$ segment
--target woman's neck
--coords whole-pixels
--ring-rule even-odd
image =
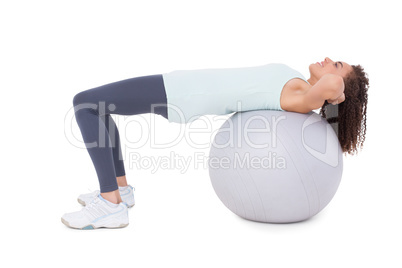
[[[308,79],[307,80],[312,87],[317,81],[318,81],[315,77],[311,77]]]

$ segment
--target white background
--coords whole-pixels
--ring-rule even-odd
[[[400,26],[402,22],[397,1],[221,1],[217,0],[189,1],[2,1],[0,6],[1,48],[1,131],[2,151],[1,214],[0,227],[2,246],[0,261],[1,267],[21,267],[39,265],[43,267],[211,267],[329,267],[361,267],[366,266],[401,267],[401,207],[400,119],[399,110],[401,94],[400,74],[401,52]],[[370,82],[366,144],[358,155],[345,157],[342,181],[336,195],[326,208],[310,220],[294,224],[266,224],[244,220],[227,209],[216,196],[209,179],[207,168],[191,167],[182,174],[178,168],[151,170],[126,166],[128,182],[136,188],[136,206],[129,211],[130,223],[125,229],[82,231],[66,228],[59,219],[64,213],[82,209],[75,199],[78,195],[98,188],[96,174],[87,151],[76,147],[67,138],[65,120],[71,109],[73,96],[80,91],[123,79],[184,69],[255,66],[273,62],[285,63],[309,78],[308,65],[323,60],[325,56],[352,64],[361,64],[369,75]],[[208,148],[194,148],[183,141],[168,149],[155,149],[146,144],[140,148],[130,150],[146,157],[167,155],[173,150],[182,157],[193,157],[196,152],[208,153]],[[179,124],[169,123],[161,116],[146,114],[129,117],[113,116],[121,124],[126,120],[155,120],[155,135],[170,135],[179,129]],[[134,142],[142,133],[134,122],[127,125],[121,138]],[[70,131],[79,136],[78,124],[70,120]]]

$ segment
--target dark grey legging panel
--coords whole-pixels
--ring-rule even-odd
[[[167,101],[163,78],[164,77],[160,74],[146,76],[136,77],[104,85],[83,91],[75,95],[73,101],[75,116],[88,152],[94,165],[98,178],[101,192],[110,192],[118,189],[116,177],[125,175],[125,171],[122,156],[119,134],[116,124],[110,114],[127,115],[133,115],[147,113],[153,113],[161,115],[167,119]]]

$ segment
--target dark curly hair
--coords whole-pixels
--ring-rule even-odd
[[[365,140],[366,130],[366,116],[368,97],[369,80],[367,75],[361,65],[352,65],[353,70],[344,79],[345,88],[344,92],[345,96],[345,101],[337,105],[330,105],[326,100],[321,108],[320,115],[328,121],[334,129],[337,134],[342,150],[345,153],[353,154],[357,152],[358,147],[363,148],[363,144]]]

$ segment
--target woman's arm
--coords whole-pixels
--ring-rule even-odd
[[[325,74],[321,79],[308,90],[304,96],[304,101],[309,107],[312,110],[321,108],[326,99],[330,103],[334,104],[339,104],[345,100],[344,89],[344,84],[343,79],[341,76],[333,74]]]

